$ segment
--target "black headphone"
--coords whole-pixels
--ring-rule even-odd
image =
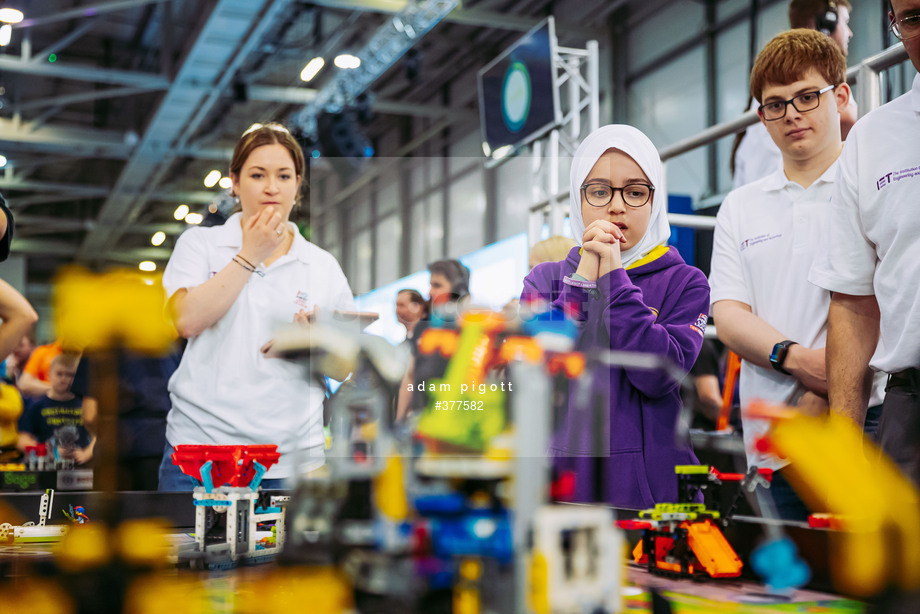
[[[453,300],[458,300],[469,295],[470,272],[469,268],[456,260],[450,259],[430,263],[428,267],[430,272],[443,275],[447,280],[451,287],[450,289]]]
[[[838,10],[837,3],[833,0],[827,0],[825,9],[816,16],[815,26],[818,31],[826,35],[831,36],[836,29],[838,24]]]
[[[452,286],[451,290],[459,299],[469,294],[470,272],[469,268],[458,261],[451,261],[457,273],[451,279]]]

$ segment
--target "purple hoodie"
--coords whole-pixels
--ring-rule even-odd
[[[650,370],[603,368],[582,377],[591,381],[591,404],[599,400],[609,404],[609,426],[590,424],[584,417],[584,399],[576,406],[577,387],[573,386],[567,413],[551,444],[557,469],[576,472],[575,501],[604,501],[619,507],[648,508],[659,502],[677,502],[676,464],[698,464],[690,447],[675,444],[675,431],[680,405],[679,384],[663,373]],[[657,258],[628,270],[618,269],[597,280],[598,298],[594,298],[585,290],[563,284],[562,279],[575,273],[580,257],[578,247],[574,247],[564,261],[540,264],[526,276],[521,301],[540,299],[551,302],[553,309],[566,309],[582,328],[575,348],[583,352],[597,347],[664,355],[688,372],[700,352],[709,306],[709,285],[702,271],[685,263],[673,247]],[[609,433],[596,458],[590,455],[597,449],[598,426]]]

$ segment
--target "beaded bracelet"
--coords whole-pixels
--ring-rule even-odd
[[[596,289],[597,285],[596,281],[588,281],[576,280],[566,275],[563,279],[563,283],[570,286],[582,288],[587,289]]]

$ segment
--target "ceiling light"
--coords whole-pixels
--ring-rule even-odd
[[[315,57],[309,61],[300,73],[300,77],[302,81],[307,82],[311,81],[323,67],[325,63],[323,57]]]
[[[335,66],[341,69],[355,69],[361,66],[361,60],[356,56],[348,54],[340,54],[334,60]]]
[[[147,272],[152,272],[156,270],[156,264],[152,261],[143,261],[139,263],[139,270]]]
[[[2,8],[0,11],[0,22],[12,24],[20,23],[23,20],[24,16],[22,12],[14,8]]]
[[[204,180],[205,187],[210,188],[217,184],[221,177],[220,171],[216,170],[211,170],[208,174]]]
[[[5,24],[2,26],[0,26],[0,46],[7,46],[11,42],[12,32],[12,26],[9,24]]]
[[[223,189],[228,189],[232,187],[232,181],[230,177],[225,176],[220,178],[218,185]]]
[[[0,168],[1,168],[5,167],[8,161],[6,157],[2,155],[0,155]]]
[[[155,246],[161,245],[165,240],[166,236],[163,231],[158,231],[152,236],[151,240],[151,244]]]
[[[185,217],[186,223],[195,225],[200,224],[203,220],[203,215],[199,213],[193,213],[188,213]]]
[[[177,208],[174,213],[174,218],[177,220],[182,220],[188,215],[189,211],[189,207],[184,204],[180,204]]]
[[[493,151],[492,156],[493,159],[498,160],[502,159],[511,153],[513,149],[513,145],[507,145],[500,147]]]

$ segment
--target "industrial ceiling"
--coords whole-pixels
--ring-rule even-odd
[[[484,0],[467,2],[384,0],[8,0],[0,5],[19,8],[26,18],[13,26],[10,44],[0,48],[0,153],[9,160],[0,173],[0,189],[17,219],[13,252],[26,255],[28,284],[45,284],[63,263],[78,262],[94,268],[152,260],[164,266],[176,238],[188,225],[172,215],[179,203],[201,212],[220,195],[220,187],[204,188],[203,179],[213,168],[226,172],[233,143],[254,121],[304,119],[304,109],[335,87],[336,71],[328,60],[337,53],[366,51],[384,31],[427,6],[442,10],[426,34],[412,32],[415,41],[393,45],[393,57],[368,78],[374,121],[364,128],[372,142],[414,119],[460,121],[476,118],[475,92],[446,106],[440,90],[459,74],[474,72],[557,7],[546,0]],[[558,22],[560,35],[582,40],[597,34],[605,19],[621,2],[588,0],[575,3]],[[299,76],[307,61],[316,56],[327,57],[327,66],[308,85]],[[151,246],[151,236],[161,230],[168,236],[159,247]],[[378,148],[377,156],[394,155]],[[313,172],[327,172],[321,164]]]

